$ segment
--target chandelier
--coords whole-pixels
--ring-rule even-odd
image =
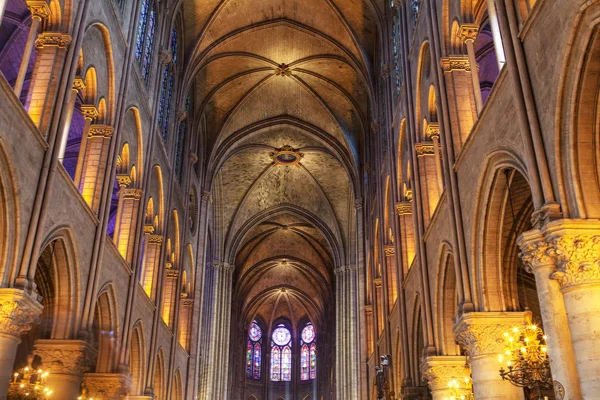
[[[450,397],[445,397],[444,400],[474,400],[474,396],[472,390],[472,383],[470,377],[465,377],[461,385],[458,379],[453,379],[449,381],[448,386],[450,390]]]
[[[49,399],[53,392],[46,385],[47,380],[49,373],[41,369],[35,369],[32,367],[33,355],[28,355],[27,366],[26,366],[18,370],[14,373],[13,378],[9,386],[8,395],[8,399],[13,400],[29,399],[44,400]]]
[[[521,327],[515,327],[511,330],[504,333],[505,345],[504,353],[499,355],[499,361],[501,365],[500,372],[502,379],[507,381],[516,386],[530,389],[539,399],[543,399],[542,390],[552,390],[553,386],[548,355],[547,352],[546,337],[541,328],[533,324],[529,324]]]

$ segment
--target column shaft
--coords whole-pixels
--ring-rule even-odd
[[[478,73],[478,69],[475,54],[474,45],[474,41],[471,39],[467,39],[466,44],[467,52],[469,60],[469,64],[471,65],[471,75],[475,101],[477,109],[477,114],[481,113],[483,106],[480,83]]]
[[[25,78],[29,64],[34,44],[39,28],[41,21],[41,16],[33,14],[32,17],[32,21],[24,51],[19,70],[15,84],[14,91],[17,97],[20,97],[22,90]]]
[[[492,32],[493,39],[499,70],[503,70],[502,69],[506,61],[501,35],[500,31],[494,0],[486,0],[487,5],[488,15]]]
[[[6,399],[8,391],[9,384],[12,378],[13,368],[15,361],[17,347],[21,341],[20,338],[10,335],[1,334],[0,337],[0,399]]]
[[[524,399],[524,394],[521,388],[514,386],[510,383],[501,379],[499,372],[499,366],[497,354],[490,354],[471,358],[470,360],[475,398],[478,400],[490,400],[494,399],[501,400],[520,400]]]

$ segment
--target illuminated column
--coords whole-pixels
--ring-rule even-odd
[[[395,303],[397,298],[397,265],[395,251],[395,247],[393,242],[384,246],[384,250],[386,266],[387,276],[387,282],[388,302],[389,310],[391,310]]]
[[[434,154],[436,170],[437,178],[438,188],[440,196],[444,189],[443,175],[442,168],[442,157],[440,145],[440,128],[438,123],[429,123],[427,127],[426,134],[433,142]]]
[[[85,90],[85,83],[81,77],[77,76],[74,80],[67,110],[66,121],[65,125],[63,127],[60,140],[61,140],[60,145],[59,151],[58,158],[61,163],[63,162],[69,135],[73,113],[76,101],[77,96],[79,92]]]
[[[0,24],[1,24],[3,16],[6,6],[8,0],[0,0]]]
[[[550,222],[544,226],[542,230],[547,241],[552,248],[552,254],[555,259],[557,271],[550,276],[558,282],[563,296],[581,388],[581,394],[584,399],[596,399],[600,390],[600,345],[600,277],[600,222],[596,220],[574,220],[564,219]]]
[[[145,291],[149,298],[155,301],[156,297],[156,280],[158,273],[160,254],[164,236],[152,234],[154,232],[154,228],[150,225],[145,225],[145,245],[142,263],[143,268],[140,281]]]
[[[407,273],[414,259],[415,253],[415,244],[412,211],[412,201],[398,202],[396,206],[397,213],[400,221],[400,238],[402,242],[402,261],[404,268],[404,273]]]
[[[524,400],[523,390],[502,379],[499,373],[500,365],[498,359],[498,355],[504,352],[505,342],[503,333],[516,326],[523,326],[526,322],[526,312],[473,312],[463,314],[454,326],[454,332],[457,342],[463,345],[469,357],[469,361],[472,372],[474,394],[477,400],[495,399],[500,400]]]
[[[117,373],[86,373],[84,376],[84,387],[88,398],[99,399],[121,399],[125,397],[131,385],[131,379],[129,374]],[[153,397],[143,396],[127,396],[127,399],[153,399]],[[77,397],[73,397],[75,400]]]
[[[18,345],[21,341],[21,335],[29,331],[36,322],[42,311],[42,307],[37,301],[34,296],[28,294],[21,290],[9,288],[0,288],[0,399],[5,399],[8,391],[8,385],[12,378],[13,367],[15,360]]]
[[[83,374],[89,367],[89,355],[90,349],[85,341],[77,340],[36,340],[34,347],[34,354],[40,357],[43,369],[49,372],[47,384],[48,388],[53,391],[56,397],[68,399],[76,399],[80,393]]]
[[[434,147],[434,143],[428,141],[415,144],[415,150],[417,155],[417,159],[421,173],[419,177],[422,190],[423,215],[426,227],[435,210],[441,195],[440,186],[440,177],[437,172],[437,163],[435,159],[436,153]]]
[[[189,339],[191,335],[190,329],[191,315],[193,308],[194,300],[186,297],[182,297],[179,311],[180,313],[178,323],[179,321],[178,334],[178,340],[181,347],[187,351],[189,351]]]
[[[461,55],[453,55],[441,58],[441,66],[444,73],[444,78],[446,82],[448,106],[455,153],[458,156],[463,145],[468,137],[477,118],[477,108],[475,103],[471,77],[471,66],[467,56]]]
[[[173,327],[175,303],[177,292],[177,282],[179,274],[179,271],[172,267],[171,263],[167,263],[167,267],[165,272],[164,287],[164,294],[162,300],[162,310],[161,314],[164,322],[171,330]]]
[[[470,369],[465,356],[431,356],[426,358],[421,366],[422,375],[428,382],[432,395],[433,400],[449,400],[453,394],[463,395],[467,395],[471,392],[470,387]],[[452,393],[450,385],[454,381],[459,385],[458,393]]]
[[[93,121],[99,117],[99,113],[97,109],[94,105],[81,105],[81,109],[82,115],[85,121],[81,139],[78,161],[76,168],[74,181],[79,187],[78,183],[80,182],[85,158],[89,131]]]
[[[31,20],[31,24],[26,44],[15,84],[14,91],[17,97],[20,97],[23,86],[35,40],[37,36],[40,24],[42,20],[50,15],[50,8],[45,0],[28,0],[27,3],[29,9],[32,16]]]
[[[133,260],[133,246],[135,238],[135,230],[137,221],[137,217],[141,199],[143,192],[141,189],[135,189],[127,188],[131,183],[131,178],[127,175],[116,175],[121,188],[119,192],[119,203],[114,236],[114,240],[118,250],[121,255],[127,262],[131,264]]]
[[[108,171],[105,171],[108,156],[109,146],[113,133],[113,129],[111,126],[94,124],[89,127],[82,166],[79,184],[79,189],[83,197],[94,212],[97,212],[101,197],[101,192],[104,175]]]
[[[39,34],[35,43],[37,53],[35,65],[32,74],[29,95],[28,113],[41,132],[45,132],[50,122],[58,86],[59,70],[62,65],[67,52],[66,51],[72,40],[70,35],[57,32],[44,32]]]
[[[474,42],[478,33],[478,28],[476,25],[464,24],[460,26],[460,37],[466,45],[469,63],[471,67],[471,75],[475,101],[478,115],[481,111],[483,106],[480,83],[478,73],[478,68],[475,55]]]
[[[499,71],[501,71],[506,61],[501,37],[500,30],[495,7],[494,0],[486,0],[488,13],[488,16],[490,23],[497,60],[499,68]]]
[[[522,251],[520,255],[524,263],[530,272],[534,273],[536,281],[536,286],[542,317],[544,331],[547,336],[546,340],[553,380],[560,382],[564,386],[565,399],[578,399],[582,398],[569,327],[563,296],[560,291],[560,284],[555,280],[551,280],[550,275],[556,270],[553,250],[545,240],[541,231],[536,229],[523,233],[517,241]]]

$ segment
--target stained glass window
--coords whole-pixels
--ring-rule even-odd
[[[302,331],[300,341],[301,350],[300,355],[300,360],[301,370],[300,377],[302,381],[314,379],[316,378],[316,336],[315,328],[309,321]]]
[[[282,381],[287,382],[291,381],[292,367],[291,333],[289,329],[282,324],[279,324],[274,330],[272,334],[271,351],[271,381]]]
[[[399,94],[401,85],[402,75],[401,57],[400,52],[401,52],[400,29],[400,21],[397,13],[394,8],[393,25],[393,30],[392,34],[393,40],[394,71],[396,94]]]
[[[246,361],[246,378],[259,380],[260,376],[262,352],[261,353],[262,332],[256,320],[251,322],[248,332],[247,346]]]
[[[155,0],[143,0],[142,2],[138,26],[136,41],[135,57],[141,68],[144,80],[148,80],[152,59],[154,43],[154,37],[157,23],[156,19],[157,15]]]
[[[174,65],[175,64],[177,63],[177,54],[178,50],[177,46],[178,42],[177,35],[177,31],[175,26],[172,27],[171,36],[171,44],[170,42],[171,50],[171,54]]]
[[[411,3],[411,9],[413,21],[416,27],[416,24],[417,20],[420,9],[420,0],[412,0]]]
[[[176,144],[175,165],[175,170],[177,175],[178,181],[181,185],[183,176],[183,149],[185,137],[186,129],[186,121],[184,120],[179,122],[178,135]]]
[[[168,136],[169,119],[173,89],[174,79],[173,74],[169,67],[170,66],[164,66],[161,85],[161,91],[159,103],[158,117],[159,127],[160,125],[163,140],[166,144]]]

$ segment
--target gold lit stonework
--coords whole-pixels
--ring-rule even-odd
[[[35,42],[35,47],[39,50],[48,47],[68,48],[72,41],[72,39],[70,35],[57,32],[44,32],[39,34],[39,35]]]
[[[454,55],[447,57],[443,57],[440,62],[443,71],[446,73],[452,72],[458,70],[466,71],[470,71],[471,69],[468,58],[467,56],[460,56]]]
[[[421,143],[416,143],[415,146],[415,150],[418,157],[421,157],[435,154],[434,150],[434,146],[433,143],[427,142],[423,142]]]
[[[97,124],[93,125],[91,125],[88,132],[88,136],[91,137],[100,137],[109,138],[113,135],[114,129],[112,126]]]
[[[460,30],[459,34],[461,39],[465,42],[469,41],[469,40],[474,42],[478,34],[478,29],[479,29],[478,25],[472,24],[462,24],[460,28]]]
[[[395,255],[395,249],[394,245],[385,245],[384,248],[384,252],[386,256],[386,257],[390,257]]]
[[[128,187],[132,182],[132,181],[131,177],[127,174],[117,174],[117,180],[120,187]]]
[[[278,66],[274,71],[274,75],[279,76],[286,77],[290,77],[292,76],[292,72],[290,68],[287,64],[283,63],[279,65]]]
[[[27,5],[33,17],[36,17],[40,19],[44,19],[50,17],[51,11],[47,1],[45,0],[28,0]]]
[[[80,107],[82,115],[86,120],[91,121],[95,120],[99,115],[99,113],[97,109],[94,105],[85,105],[85,104]]]

